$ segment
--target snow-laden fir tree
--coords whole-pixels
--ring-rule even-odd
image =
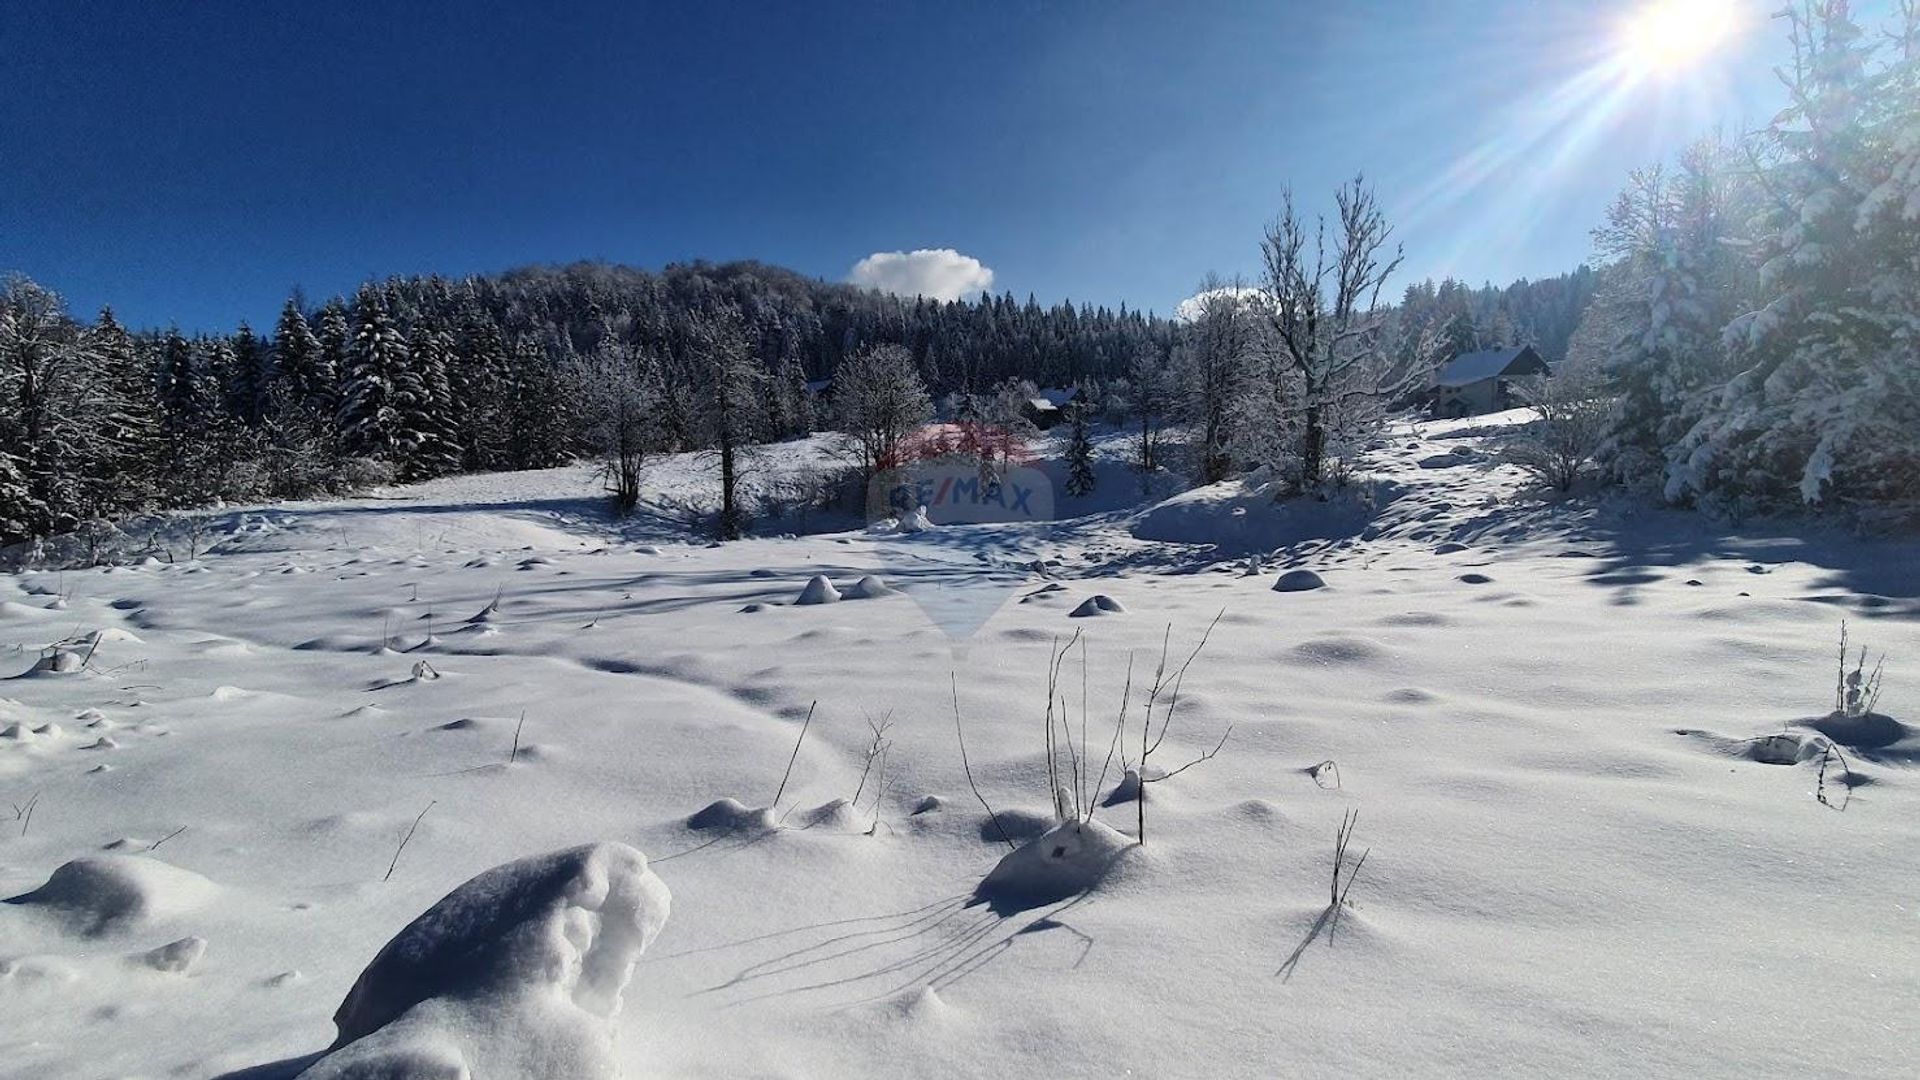
[[[229,345],[232,353],[231,368],[226,377],[226,394],[228,410],[248,426],[257,426],[266,414],[270,389],[273,381],[274,353],[260,342],[248,324],[243,319]]]
[[[1784,74],[1791,103],[1764,132],[1755,150],[1762,209],[1751,227],[1761,301],[1726,327],[1725,342],[1737,371],[1724,387],[1701,400],[1697,421],[1672,451],[1666,493],[1676,499],[1699,498],[1735,510],[1789,503],[1920,511],[1920,286],[1920,56],[1920,8],[1903,4],[1900,26],[1884,40],[1858,26],[1844,3],[1824,1],[1788,9],[1794,60]]]
[[[453,346],[452,335],[440,329],[430,315],[415,319],[409,339],[409,363],[396,402],[407,457],[401,475],[407,479],[426,479],[458,471],[462,460],[453,419],[455,410],[448,369]]]
[[[1658,166],[1635,171],[1609,211],[1606,225],[1595,231],[1596,248],[1613,261],[1608,290],[1592,317],[1609,319],[1615,336],[1601,359],[1606,393],[1614,399],[1608,435],[1599,454],[1605,467],[1618,482],[1659,488],[1663,484],[1665,453],[1687,430],[1689,409],[1702,390],[1724,379],[1726,367],[1720,333],[1732,313],[1740,276],[1727,226],[1734,192],[1725,146],[1707,139],[1686,150],[1677,174]]]
[[[350,344],[342,374],[338,421],[344,450],[351,455],[397,461],[410,449],[401,420],[400,394],[419,387],[417,378],[408,380],[407,344],[390,316],[384,295],[377,286],[362,286],[353,305],[358,326]]]
[[[84,517],[104,518],[147,508],[157,495],[155,471],[160,464],[161,438],[158,404],[153,376],[130,334],[118,322],[110,308],[103,308],[94,326],[84,332],[95,363],[91,372],[91,435],[95,445],[87,475]]]

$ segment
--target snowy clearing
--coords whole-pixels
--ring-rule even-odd
[[[1119,463],[1104,459],[1100,492],[1069,522],[759,538],[712,548],[664,518],[608,529],[586,468],[447,479],[362,499],[236,511],[199,561],[0,577],[0,1066],[4,1077],[292,1077],[344,1035],[374,1031],[422,1076],[485,1060],[472,1074],[720,1077],[1404,1075],[1906,1076],[1920,1041],[1920,674],[1920,553],[1913,544],[1722,530],[1701,518],[1604,500],[1541,498],[1484,453],[1509,417],[1397,428],[1338,497],[1280,505],[1234,481],[1135,509]],[[1218,614],[1221,622],[1185,677],[1173,728],[1143,776],[1102,768],[1132,656],[1130,732],[1169,627],[1176,664]],[[1057,824],[1044,742],[1049,659],[1077,630],[1056,688],[1091,824]],[[1887,690],[1868,719],[1830,719],[1841,619],[1856,641],[1888,655]],[[1356,810],[1350,843],[1346,905],[1329,905],[1336,833]],[[699,482],[690,458],[648,472],[650,495]],[[971,772],[994,818],[969,789],[956,736],[956,698]],[[312,1076],[371,1075],[338,1056]],[[1147,843],[1131,844],[1144,790]]]

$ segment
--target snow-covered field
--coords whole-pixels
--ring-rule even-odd
[[[1481,453],[1491,429],[1458,422],[1398,431],[1353,491],[1328,503],[1282,506],[1227,485],[1129,511],[1109,470],[1098,513],[1067,523],[757,539],[712,548],[655,519],[615,533],[598,516],[586,469],[451,479],[367,499],[242,512],[212,554],[190,563],[0,577],[0,760],[0,898],[0,1026],[0,1076],[23,1077],[293,1076],[335,1039],[334,1012],[385,943],[460,883],[508,861],[605,840],[645,852],[648,871],[607,847],[539,867],[548,891],[599,881],[607,899],[657,914],[648,870],[671,892],[671,913],[625,985],[614,1053],[629,1077],[1357,1076],[1907,1076],[1920,1058],[1920,553],[1913,543],[1727,530],[1695,516],[1531,495]],[[1223,746],[1213,758],[1147,789],[1146,843],[1113,851],[1095,829],[1058,858],[1100,881],[1085,894],[974,893],[1008,849],[967,785],[955,728],[956,695],[974,780],[1016,843],[1051,826],[1044,721],[1053,643],[1082,634],[1059,671],[1073,759],[1100,773],[1132,657],[1131,754],[1137,755],[1139,703],[1170,628],[1176,663],[1218,614],[1149,777]],[[1841,619],[1856,641],[1889,655],[1881,722],[1840,734],[1851,786],[1804,722],[1830,711]],[[1327,910],[1336,829],[1358,811],[1349,858],[1367,855],[1337,921]],[[601,1015],[608,978],[589,954],[585,973],[511,972],[535,987],[590,985]],[[830,604],[793,604],[816,574],[844,593],[869,574],[892,588]],[[886,769],[861,776],[870,723],[888,722]],[[1093,818],[1131,835],[1137,807],[1121,801]],[[1276,592],[1282,572],[1317,572],[1325,588]],[[43,645],[85,639],[64,660],[34,671]],[[774,798],[810,707],[814,713],[777,806]]]

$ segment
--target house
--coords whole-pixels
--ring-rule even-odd
[[[1079,387],[1042,389],[1022,406],[1022,415],[1039,430],[1047,430],[1059,423],[1065,416],[1064,409],[1085,399]]]
[[[1527,376],[1551,374],[1551,370],[1531,345],[1478,351],[1459,355],[1437,373],[1430,394],[1430,412],[1435,417],[1454,418],[1493,412],[1515,407],[1510,382]]]
[[[813,379],[805,380],[803,387],[804,393],[808,399],[819,401],[830,399],[833,383],[833,377]]]

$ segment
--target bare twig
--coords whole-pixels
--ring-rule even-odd
[[[788,764],[786,768],[772,804],[777,809],[795,763],[816,706],[817,700],[810,705]]]
[[[1329,942],[1336,930],[1341,909],[1347,905],[1348,892],[1370,852],[1370,848],[1363,851],[1350,869],[1346,868],[1348,846],[1357,827],[1358,809],[1343,814],[1343,820],[1337,831],[1330,887],[1330,902],[1329,907],[1333,914],[1329,927]],[[1343,869],[1347,870],[1343,881],[1342,875]]]
[[[1142,786],[1141,796],[1136,803],[1137,840],[1144,844],[1144,824],[1145,810],[1144,785],[1147,781],[1147,766],[1151,755],[1159,746],[1171,728],[1185,674],[1207,643],[1214,629],[1224,615],[1224,608],[1209,624],[1190,653],[1171,677],[1167,677],[1167,663],[1171,626],[1163,636],[1163,648],[1152,686],[1145,702],[1141,740],[1141,751],[1138,768]],[[1170,693],[1158,736],[1153,735],[1152,723],[1154,707],[1164,689]],[[1176,771],[1182,771],[1201,760],[1209,760],[1218,750],[1214,751]]]
[[[162,844],[186,831],[187,827],[184,825],[163,837],[155,841],[147,850],[151,852],[158,849]]]
[[[867,781],[877,760],[882,764],[882,778],[884,782],[884,758],[892,742],[887,736],[892,726],[892,714],[890,711],[878,721],[869,716],[866,720],[872,735],[870,742],[865,751],[862,772],[851,802],[857,806],[866,786]],[[880,796],[876,793],[876,809]]]
[[[415,833],[421,821],[437,800],[431,800],[414,820],[410,827],[401,839],[392,859],[388,870],[382,880],[386,882],[390,880],[397,867],[398,860]]]
[[[1212,750],[1205,752],[1198,757],[1175,769],[1162,775],[1150,778],[1142,775],[1141,780],[1142,784],[1164,781],[1180,774],[1193,766],[1210,760],[1215,757],[1224,746],[1233,729],[1230,724],[1224,732],[1219,742]]]
[[[1133,667],[1133,654],[1130,650],[1128,654],[1127,670],[1113,736],[1110,742],[1109,751],[1098,778],[1091,791],[1096,798],[1103,787],[1105,778],[1118,750],[1125,725],[1125,718],[1130,702],[1131,678]],[[1086,812],[1091,816],[1091,804]]]
[[[1853,776],[1849,764],[1837,745],[1829,738],[1824,746],[1817,777],[1816,798],[1822,805],[1844,812],[1850,803]],[[1840,768],[1839,784],[1845,792],[1837,805],[1828,798],[1826,787],[1826,776],[1830,760],[1837,760]]]
[[[516,724],[511,747],[508,764],[511,765],[515,763],[520,743],[521,733],[526,717],[526,713],[523,709]]]
[[[972,792],[986,811],[1000,837],[1010,850],[1016,847],[995,813],[982,795],[971,772],[969,759],[966,751],[957,694],[957,677],[950,673],[950,684],[956,728],[965,776]]]
[[[41,792],[36,791],[25,804],[11,804],[15,813],[15,820],[22,822],[19,835],[24,838],[27,834],[33,813],[41,797]]]

